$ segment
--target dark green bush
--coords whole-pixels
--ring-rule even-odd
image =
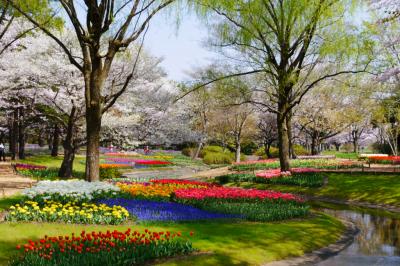
[[[254,154],[257,149],[257,144],[251,141],[247,141],[242,143],[241,148],[242,153],[247,154],[245,155],[250,155]]]
[[[186,156],[191,157],[192,157],[195,151],[195,148],[186,148],[182,149],[181,153]]]

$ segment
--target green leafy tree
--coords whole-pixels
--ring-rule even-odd
[[[290,126],[293,109],[311,89],[321,81],[343,74],[356,73],[364,70],[355,70],[353,63],[360,63],[360,57],[351,61],[351,55],[355,55],[362,49],[372,44],[359,37],[355,28],[346,25],[346,15],[355,5],[355,1],[325,0],[225,0],[221,1],[203,0],[201,4],[200,13],[206,16],[214,27],[215,44],[226,54],[231,58],[235,58],[240,64],[241,71],[209,81],[209,83],[218,80],[243,75],[257,74],[259,79],[256,97],[249,102],[263,106],[269,111],[277,114],[279,153],[281,169],[285,171],[289,169]],[[215,19],[215,13],[220,16]]]

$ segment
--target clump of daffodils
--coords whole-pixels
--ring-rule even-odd
[[[120,206],[116,206],[110,207],[104,204],[85,203],[79,204],[75,201],[69,202],[65,204],[48,200],[42,205],[34,201],[26,201],[23,205],[17,204],[10,207],[9,212],[6,218],[9,221],[28,221],[51,222],[55,222],[57,221],[69,223],[98,224],[121,224],[129,218],[129,214],[127,210]]]

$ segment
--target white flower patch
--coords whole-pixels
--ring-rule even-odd
[[[72,197],[78,200],[82,200],[84,199],[91,200],[94,194],[108,193],[110,192],[114,193],[120,191],[119,187],[105,182],[89,182],[81,180],[71,180],[69,181],[41,181],[37,183],[34,187],[23,190],[22,194],[32,199],[38,196],[43,196],[47,197],[53,195],[57,195],[65,197]]]

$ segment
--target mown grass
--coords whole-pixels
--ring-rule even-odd
[[[393,174],[357,173],[327,173],[328,179],[328,184],[321,188],[310,188],[294,186],[265,184],[243,183],[230,183],[229,186],[239,186],[247,188],[272,189],[287,192],[308,194],[309,195],[326,197],[344,200],[351,200],[363,202],[368,202],[378,204],[387,204],[396,206],[400,206],[400,174]]]
[[[23,160],[19,160],[18,163],[31,164],[33,164],[45,166],[49,168],[60,168],[63,158],[62,154],[56,157],[53,157],[49,155],[36,155],[34,156],[30,156]],[[73,170],[83,172],[85,171],[85,157],[82,155],[76,155],[73,166]]]
[[[358,159],[358,153],[351,152],[335,151],[332,150],[322,151],[322,155],[334,155],[337,157],[335,158],[344,159]]]
[[[244,222],[238,223],[222,222],[162,223],[145,225],[145,224],[129,226],[93,226],[58,224],[40,223],[35,224],[29,223],[0,223],[0,265],[6,265],[8,260],[17,253],[15,246],[30,239],[34,240],[47,235],[64,235],[83,230],[92,231],[120,229],[124,230],[129,227],[142,231],[146,228],[157,231],[194,232],[193,243],[196,248],[206,254],[164,261],[157,263],[161,265],[255,265],[292,256],[299,256],[305,253],[327,245],[336,241],[343,231],[344,227],[340,222],[324,214],[318,214],[308,219],[274,223],[258,223]]]

